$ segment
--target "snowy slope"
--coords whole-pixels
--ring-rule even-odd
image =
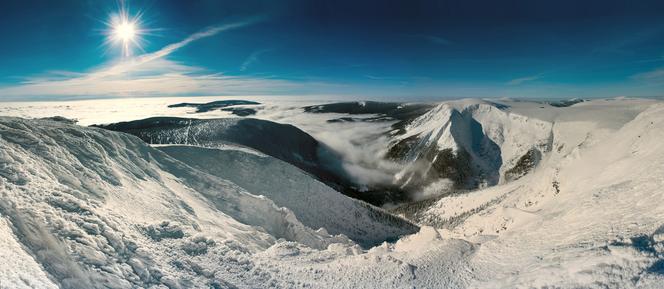
[[[535,172],[511,183],[471,193],[442,198],[424,214],[423,221],[448,229],[450,235],[482,243],[471,265],[493,272],[492,277],[480,280],[473,286],[507,288],[548,286],[606,288],[659,288],[664,280],[662,263],[664,259],[664,244],[661,236],[664,223],[664,192],[660,189],[664,184],[664,150],[658,145],[664,138],[664,104],[651,104],[645,107],[639,103],[622,102],[603,110],[632,114],[635,107],[643,109],[633,120],[624,120],[622,126],[616,123],[617,115],[597,114],[594,119],[588,119],[587,112],[607,105],[598,101],[585,104],[586,109],[571,109],[560,111],[553,119],[553,150],[544,156],[542,162]]]
[[[160,151],[168,152],[186,162],[187,151],[204,148],[161,147],[151,148],[132,136],[45,120],[31,121],[3,117],[0,123],[0,228],[1,256],[12,259],[12,264],[0,264],[0,276],[4,287],[62,287],[87,288],[92,286],[198,288],[599,288],[661,288],[664,283],[664,167],[664,103],[651,100],[613,99],[588,101],[568,107],[554,107],[540,103],[506,100],[445,102],[395,138],[403,139],[416,134],[435,149],[461,147],[474,151],[478,166],[487,161],[474,145],[488,139],[499,148],[501,165],[496,186],[434,198],[417,217],[423,226],[420,232],[366,250],[345,238],[310,229],[308,224],[321,221],[316,214],[303,214],[300,204],[291,211],[280,205],[297,199],[280,198],[273,187],[298,192],[309,191],[289,183],[241,182],[253,172],[262,179],[270,173],[255,171],[256,166],[272,167],[281,164],[245,148],[226,147],[205,150],[225,159],[211,164],[191,160],[190,166]],[[509,181],[504,176],[533,146],[542,152],[533,170]],[[281,179],[306,177],[283,166]],[[483,128],[477,138],[461,132],[478,124]],[[235,157],[234,171],[217,171]],[[457,132],[444,128],[447,122],[459,124]],[[357,208],[346,203],[328,207]]]
[[[159,149],[195,168],[238,184],[249,192],[266,196],[276,204],[290,209],[302,223],[312,228],[325,228],[327,232],[334,235],[343,234],[362,245],[369,246],[377,245],[386,240],[394,240],[401,236],[417,232],[418,228],[406,221],[367,204],[344,196],[294,166],[266,155],[232,147],[216,149],[188,146],[159,146]]]
[[[315,166],[318,161],[319,144],[315,139],[293,126],[255,119],[226,118],[205,120],[189,118],[157,117],[134,121],[116,123],[100,126],[106,129],[125,132],[135,135],[150,144],[178,144],[214,147],[221,144],[235,144],[245,146],[297,165],[301,167]]]
[[[279,261],[273,264],[279,268],[280,279],[298,273],[298,279],[318,287],[351,288],[363,287],[378,288],[661,288],[664,277],[664,193],[661,189],[664,185],[664,150],[658,145],[664,138],[664,104],[648,101],[617,101],[609,105],[602,100],[585,103],[569,108],[543,109],[541,115],[532,112],[540,104],[520,105],[515,109],[552,124],[550,144],[553,148],[543,156],[535,171],[519,179],[477,191],[443,197],[425,213],[440,229],[425,227],[418,234],[403,238],[396,243],[379,246],[362,254],[326,253],[300,249],[296,244],[283,244],[269,249],[269,255],[280,254]],[[321,254],[328,257],[321,263]]]
[[[59,288],[48,277],[39,263],[21,247],[21,243],[16,238],[12,231],[10,225],[4,217],[0,215],[0,243],[0,257],[3,261],[0,264],[0,273],[1,283],[3,288],[11,286],[13,288]]]
[[[338,243],[351,247],[356,246],[344,236],[331,236],[322,230],[315,231],[299,222],[290,210],[277,206],[266,197],[253,195],[231,182],[194,169],[145,144],[136,137],[100,129],[91,129],[51,120],[26,120],[14,118],[0,118],[0,208],[3,242],[17,250],[2,252],[26,269],[16,272],[16,268],[3,265],[0,278],[4,286],[17,287],[27,284],[42,284],[46,287],[55,283],[64,288],[123,288],[165,285],[172,288],[222,286],[237,284],[249,287],[263,286],[272,277],[266,272],[247,276],[241,272],[252,268],[251,254],[270,247],[281,239],[297,242],[310,248],[325,249],[329,244]],[[372,215],[362,211],[362,207],[354,207],[357,214]],[[36,278],[23,281],[26,274]],[[326,204],[335,207],[334,199]]]
[[[292,125],[282,124],[264,120],[248,118],[236,118],[202,119],[164,117],[151,118],[127,122],[122,122],[99,126],[107,129],[129,133],[137,136],[146,142],[152,144],[180,144],[214,148],[230,144],[247,147],[289,163],[309,173],[337,190],[350,195],[354,192],[346,175],[342,170],[337,169],[339,165],[336,155],[315,139],[306,133]]]
[[[549,148],[552,123],[526,117],[509,111],[509,106],[480,100],[468,99],[441,103],[425,114],[411,121],[402,132],[395,136],[388,155],[404,164],[402,170],[395,175],[395,181],[403,187],[418,191],[431,185],[438,190],[471,189],[493,185],[506,181],[507,172],[514,167],[528,151],[546,152]],[[450,179],[452,184],[441,186],[441,179]]]

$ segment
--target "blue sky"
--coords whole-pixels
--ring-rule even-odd
[[[362,98],[384,98],[406,100],[457,97],[577,97],[662,96],[664,87],[664,1],[424,1],[360,1],[336,0],[233,1],[215,0],[165,1],[27,0],[0,2],[0,8],[4,13],[0,21],[0,100],[209,95],[287,95],[325,96],[340,95]],[[130,45],[131,54],[124,56],[121,45],[109,38],[114,28],[108,23],[123,6],[131,19],[140,13],[138,42],[142,45]]]

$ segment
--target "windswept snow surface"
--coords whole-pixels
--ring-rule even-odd
[[[323,229],[315,230],[302,224],[290,210],[276,205],[266,197],[252,194],[231,182],[195,169],[176,160],[130,135],[50,120],[26,120],[15,118],[0,118],[0,214],[2,221],[3,242],[16,250],[2,251],[26,270],[18,272],[16,267],[1,266],[0,279],[8,287],[52,285],[49,280],[64,288],[124,288],[165,286],[173,288],[184,287],[292,287],[291,280],[283,279],[275,280],[267,269],[255,264],[252,255],[280,243],[290,241],[315,250],[324,250],[331,244],[358,251],[362,250],[344,235],[331,236]],[[352,226],[365,225],[375,233],[386,235],[375,228],[397,231],[399,226],[375,225],[385,213],[367,206],[355,205],[352,212],[339,211],[339,220],[347,213],[360,215]],[[309,204],[309,209],[314,210],[320,205],[348,208],[349,204],[343,196],[337,193],[335,198],[331,196],[325,204]],[[26,280],[26,273],[36,277]]]
[[[11,285],[12,288],[59,288],[48,277],[39,263],[21,247],[21,244],[13,233],[9,223],[6,218],[0,219],[0,257],[2,261],[0,264],[0,287],[7,288]]]
[[[409,125],[404,134],[447,135],[445,125],[452,117],[461,124],[481,125],[480,138],[493,142],[502,162],[495,186],[472,191],[441,196],[417,216],[422,225],[420,232],[366,250],[346,237],[310,226],[320,221],[315,214],[306,215],[298,202],[290,209],[283,208],[292,200],[276,194],[293,185],[250,184],[244,168],[279,166],[279,161],[229,147],[218,149],[171,147],[151,148],[133,136],[53,121],[3,118],[0,122],[0,208],[2,245],[12,249],[0,250],[17,260],[17,266],[0,265],[0,278],[7,287],[65,287],[74,288],[115,287],[312,288],[661,288],[664,283],[664,170],[664,103],[654,100],[614,99],[585,101],[568,107],[555,107],[540,103],[509,100],[445,102]],[[541,150],[541,158],[528,174],[509,181],[504,178],[505,171],[533,146]],[[194,159],[187,165],[186,154],[200,149],[230,159],[242,157],[231,165],[236,171],[224,171],[222,164],[196,166]],[[460,128],[452,140],[442,137],[422,138],[437,146],[455,145],[472,149],[476,148]],[[280,166],[292,180],[304,180],[305,174]],[[488,164],[479,150],[475,150],[478,165]],[[358,208],[346,201],[330,207]],[[325,187],[319,187],[317,198],[327,196]],[[24,276],[35,276],[27,284]]]

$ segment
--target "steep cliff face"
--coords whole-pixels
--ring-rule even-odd
[[[394,136],[386,157],[402,164],[403,168],[395,177],[395,183],[408,190],[418,190],[447,178],[452,184],[441,190],[466,190],[495,185],[513,179],[513,168],[518,165],[522,173],[535,166],[535,161],[527,168],[519,160],[535,151],[544,152],[550,150],[550,143],[552,123],[530,118],[512,113],[507,106],[481,101],[458,101],[443,103],[410,122],[405,128],[404,132]]]

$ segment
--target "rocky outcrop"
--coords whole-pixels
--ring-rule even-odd
[[[504,177],[506,181],[513,181],[518,179],[522,177],[528,173],[537,166],[542,157],[542,153],[536,148],[532,148],[525,154],[521,157],[513,167],[506,171]]]

